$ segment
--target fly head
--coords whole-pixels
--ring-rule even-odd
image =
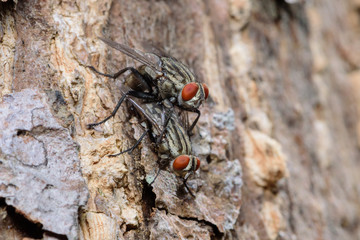
[[[199,169],[200,165],[200,160],[196,157],[192,155],[180,155],[172,161],[171,166],[172,169],[176,175],[180,176],[186,180],[191,174],[195,173],[195,171]]]
[[[195,109],[199,108],[199,107],[203,101],[207,99],[209,92],[209,90],[206,84],[202,84],[194,82],[192,82],[185,85],[178,96],[178,100],[179,106],[181,106],[186,109]]]

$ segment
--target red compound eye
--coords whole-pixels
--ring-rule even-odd
[[[205,95],[205,99],[207,99],[209,94],[209,90],[206,84],[204,82],[202,85],[204,89]]]
[[[195,171],[199,169],[200,165],[200,160],[197,158],[196,157],[197,162]]]
[[[188,101],[193,98],[196,94],[199,88],[199,87],[196,83],[192,82],[193,83],[189,83],[185,85],[182,91],[182,98],[184,101]]]
[[[173,165],[173,169],[177,171],[180,171],[185,169],[188,165],[190,161],[190,157],[186,155],[183,155],[179,156],[174,160]]]

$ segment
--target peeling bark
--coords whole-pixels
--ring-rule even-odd
[[[240,0],[130,1],[8,1],[0,2],[0,141],[0,235],[8,239],[36,238],[105,239],[360,239],[359,142],[360,136],[358,112],[360,108],[359,93],[360,83],[359,0],[341,1]],[[92,65],[103,72],[113,73],[126,66],[139,66],[134,61],[101,42],[96,36],[103,36],[139,49],[145,42],[160,47],[188,65],[210,89],[210,99],[200,108],[202,115],[191,139],[194,153],[201,159],[200,173],[188,183],[196,197],[192,198],[183,187],[181,180],[169,171],[162,171],[151,187],[145,180],[154,176],[158,168],[157,155],[150,140],[146,138],[134,152],[113,158],[107,156],[130,147],[144,132],[139,120],[125,103],[114,118],[93,130],[87,130],[85,125],[103,119],[111,113],[121,95],[119,89],[124,77],[114,80],[96,75],[85,66]],[[51,214],[57,211],[63,213],[57,217]]]

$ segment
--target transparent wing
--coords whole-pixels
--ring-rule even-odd
[[[102,37],[98,37],[98,38],[111,47],[121,52],[138,61],[143,64],[148,66],[154,70],[157,71],[161,71],[160,64],[160,58],[154,54],[149,53],[145,53],[139,50],[131,48],[130,47],[123,44],[117,43],[108,39],[106,39]]]
[[[158,132],[161,132],[162,128],[159,124],[158,118],[155,117],[152,113],[153,112],[148,111],[149,107],[144,105],[147,104],[153,104],[154,108],[158,106],[157,105],[156,103],[142,103],[140,99],[131,96],[127,96],[126,98],[128,102],[132,104],[140,114],[144,117],[151,123],[153,127],[157,129]],[[127,86],[123,85],[122,87],[121,85],[120,91],[124,96],[126,93],[129,89]]]
[[[189,129],[190,125],[189,112],[187,111],[183,111],[179,110],[177,111],[178,113],[179,119],[181,123],[182,126],[187,130]]]
[[[158,57],[162,57],[173,58],[170,54],[166,52],[163,48],[159,47],[159,44],[152,42],[146,41],[142,41],[141,44],[144,50],[148,52],[152,53],[158,56]]]

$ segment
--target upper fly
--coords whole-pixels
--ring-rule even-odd
[[[198,115],[187,131],[190,132],[196,124],[200,116],[200,112],[198,109],[202,102],[208,98],[209,90],[206,84],[197,82],[197,79],[187,66],[174,58],[165,54],[145,53],[139,50],[131,48],[125,45],[100,37],[99,37],[103,42],[127,55],[141,63],[142,65],[137,68],[127,67],[114,74],[105,74],[97,71],[94,67],[90,66],[91,69],[100,74],[107,77],[116,78],[128,70],[132,73],[125,79],[125,83],[133,90],[126,93],[128,95],[144,99],[150,101],[160,101],[167,100],[185,110],[197,113]],[[90,124],[90,127],[97,125],[97,124]]]

